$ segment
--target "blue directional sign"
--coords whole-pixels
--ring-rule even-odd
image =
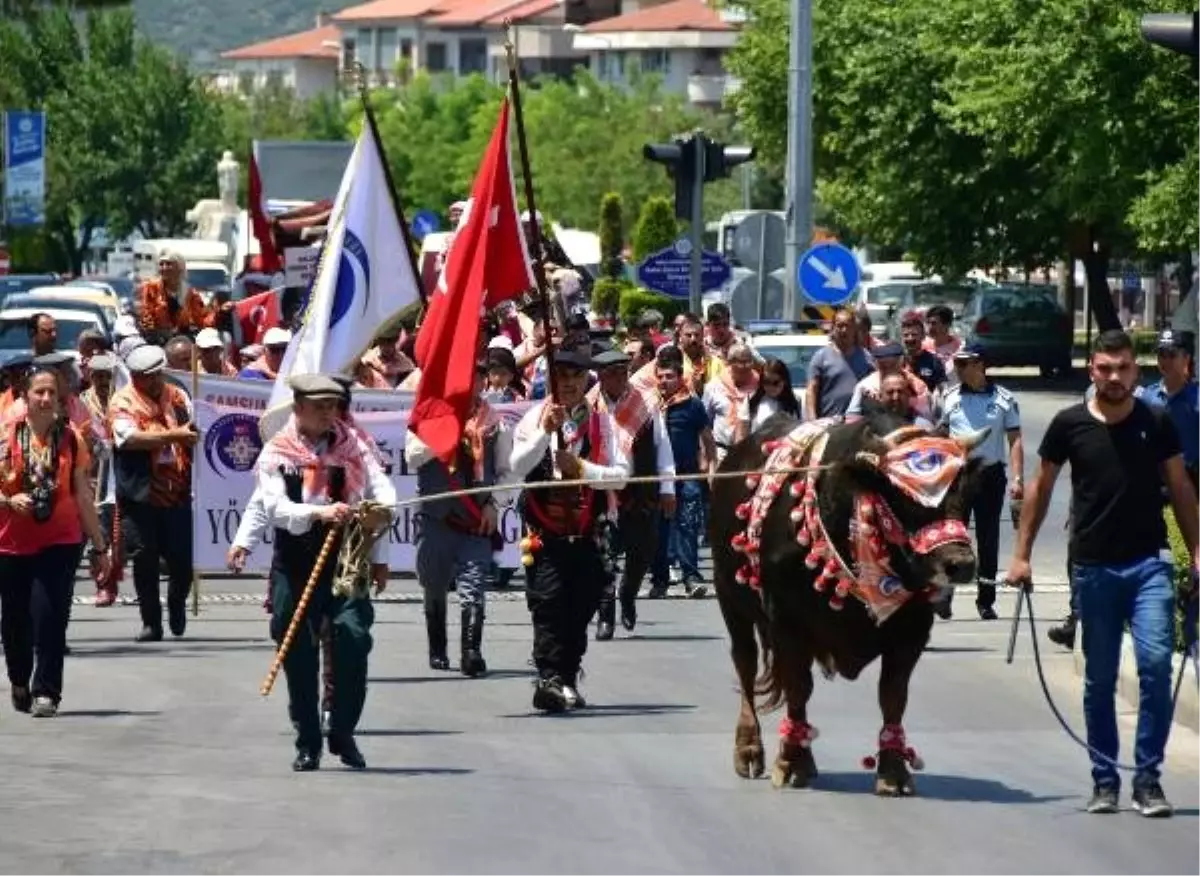
[[[810,248],[800,259],[797,269],[797,284],[807,298],[814,303],[828,305],[840,305],[851,297],[861,278],[861,271],[857,259],[851,250],[837,243],[823,243]]]
[[[1141,286],[1140,274],[1137,271],[1130,269],[1123,274],[1123,290],[1132,291],[1140,290]]]
[[[440,218],[438,214],[430,210],[421,210],[414,215],[410,224],[412,234],[416,239],[421,240],[427,235],[438,231],[440,227]]]
[[[688,299],[690,292],[690,263],[691,243],[684,237],[674,244],[647,257],[637,268],[638,279],[648,288],[655,290],[674,298]],[[701,292],[721,288],[732,276],[732,267],[720,254],[705,250],[702,255]]]

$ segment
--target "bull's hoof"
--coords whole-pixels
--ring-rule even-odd
[[[765,752],[760,742],[735,746],[734,759],[735,771],[740,777],[746,779],[759,778],[765,773]]]
[[[914,777],[906,761],[899,752],[891,751],[882,751],[880,755],[876,774],[875,795],[885,797],[893,797],[914,796],[916,792]]]
[[[785,787],[798,788],[807,788],[819,774],[810,748],[795,746],[783,743],[772,770],[771,779],[773,787],[777,789]]]

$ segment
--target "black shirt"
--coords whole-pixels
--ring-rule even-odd
[[[935,354],[927,350],[922,349],[918,354],[908,357],[909,367],[925,384],[927,388],[931,393],[947,380],[945,369],[941,362]]]
[[[1090,413],[1085,402],[1064,409],[1055,416],[1046,431],[1038,454],[1046,461],[1060,466],[1070,462],[1073,493],[1071,548],[1074,562],[1091,565],[1117,565],[1156,555],[1165,541],[1160,464],[1182,452],[1178,433],[1166,412],[1136,400],[1132,412],[1118,424],[1104,424]]]

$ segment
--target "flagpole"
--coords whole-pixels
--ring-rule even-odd
[[[198,349],[193,341],[191,348],[191,427],[196,430],[196,415],[199,392],[199,370]],[[199,614],[200,577],[193,562],[191,594],[191,606],[193,618]],[[193,508],[198,497],[198,483],[200,467],[196,465],[195,452],[192,456],[192,474]]]
[[[550,316],[550,304],[542,258],[541,234],[535,202],[534,189],[520,94],[518,61],[511,35],[511,21],[505,18],[504,23],[506,57],[509,69],[509,81],[527,208],[531,218],[530,246],[533,252],[533,270],[542,311],[542,322],[546,347],[545,355],[546,361],[548,394],[551,402],[558,403],[557,383],[554,372],[552,327]]]
[[[428,304],[409,230],[380,135],[374,113],[369,101],[366,70],[361,63],[356,61],[353,67],[357,90],[364,110],[366,123],[371,134],[379,157],[391,202],[405,242],[405,251],[408,258],[422,306],[422,312],[426,309]]]

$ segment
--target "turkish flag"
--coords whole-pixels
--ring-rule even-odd
[[[481,319],[486,310],[520,295],[535,285],[517,208],[509,145],[509,103],[507,97],[502,103],[499,118],[478,171],[471,196],[462,213],[442,273],[417,336],[415,355],[422,372],[409,427],[442,461],[451,462],[475,402],[473,392]]]
[[[248,197],[248,211],[254,236],[259,244],[261,257],[260,270],[266,273],[273,273],[283,270],[283,262],[274,242],[269,214],[266,207],[266,200],[257,160],[257,143],[252,146],[249,162]]]
[[[280,324],[281,320],[281,312],[279,296],[275,291],[268,291],[241,300],[234,304],[235,315],[241,328],[243,346],[261,343],[263,336],[267,330]]]

